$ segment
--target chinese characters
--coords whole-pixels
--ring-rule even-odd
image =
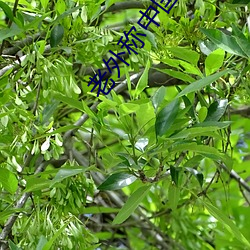
[[[142,48],[146,45],[145,44],[142,39],[142,37],[146,37],[146,35],[138,32],[137,31],[134,25],[128,32],[123,32],[125,36],[121,36],[121,37],[117,43],[117,45],[120,45],[120,48],[126,50],[117,54],[111,50],[108,51],[112,54],[107,61],[103,59],[103,61],[106,66],[110,74],[113,69],[117,69],[118,74],[118,78],[120,78],[120,71],[119,66],[116,59],[117,59],[126,65],[129,66],[129,65],[121,56],[126,54],[126,51],[130,56],[132,52],[133,53],[138,54],[136,50],[139,46],[136,44],[135,40],[142,45],[139,47]],[[169,14],[174,5],[176,4],[177,0],[162,0],[157,2],[154,0],[150,0],[154,6],[150,5],[145,12],[139,11],[142,15],[142,16],[138,21],[139,26],[146,30],[148,29],[149,25],[153,24],[159,27],[159,24],[155,20],[156,16],[161,12],[156,8],[158,7],[162,10]],[[105,71],[102,75],[100,70],[100,68],[97,74],[92,78],[91,76],[88,85],[89,87],[93,83],[95,84],[91,91],[92,93],[98,87],[97,94],[97,98],[101,92],[106,95],[110,93],[111,90],[115,87],[115,83],[113,79],[106,79],[104,84],[102,84],[102,81],[105,76],[107,72]],[[108,87],[108,81],[112,82]],[[129,37],[130,36],[133,38],[129,39]],[[108,90],[104,89],[108,88]]]

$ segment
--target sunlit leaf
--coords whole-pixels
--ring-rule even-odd
[[[46,179],[41,177],[31,176],[26,178],[26,187],[24,191],[26,192],[35,191],[43,190],[49,188],[51,184],[51,180]]]
[[[148,138],[140,138],[135,144],[136,149],[137,149],[143,152],[144,151],[146,146],[147,146],[149,141]]]
[[[25,210],[23,209],[19,209],[9,208],[4,211],[0,212],[0,222],[3,223],[7,220],[5,219],[8,219],[9,216],[15,213],[22,212]]]
[[[214,82],[224,75],[230,72],[229,70],[224,70],[220,72],[219,72],[201,79],[194,82],[189,85],[181,92],[176,96],[179,97],[180,97],[189,93],[194,92],[200,90],[210,84]]]
[[[49,2],[49,0],[42,0],[40,1],[43,8],[46,9]]]
[[[223,64],[225,54],[224,50],[220,49],[218,49],[209,54],[205,61],[205,69],[206,75],[210,75],[220,69]]]
[[[207,115],[207,111],[208,111],[206,107],[202,106],[204,107],[201,107],[198,113],[198,117],[200,122],[203,122],[205,119]]]
[[[173,55],[179,58],[191,63],[193,65],[197,65],[200,55],[195,51],[188,49],[179,47],[173,48],[174,47],[167,49],[174,54]]]

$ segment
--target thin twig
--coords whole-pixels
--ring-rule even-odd
[[[230,176],[232,179],[236,180],[239,184],[240,185],[247,191],[250,192],[250,186],[237,174],[234,170],[230,170],[226,167],[224,163],[220,163],[222,164],[218,164],[220,168],[221,168],[227,172]]]
[[[243,189],[241,185],[239,185],[240,190],[245,200],[248,205],[249,207],[250,205],[250,201]]]

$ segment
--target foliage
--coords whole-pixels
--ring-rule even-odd
[[[248,1],[179,0],[169,15],[161,10],[157,17],[158,27],[152,23],[147,31],[136,24],[141,15],[138,10],[145,10],[152,2],[138,1],[108,1],[59,0],[55,1],[10,0],[0,3],[0,109],[0,130],[1,134],[0,151],[0,221],[1,225],[0,238],[1,249],[186,249],[250,249],[249,215],[250,193],[249,178],[250,116],[249,53],[250,49]],[[142,39],[146,46],[136,49],[137,53],[126,54],[124,58],[129,65],[119,62],[121,77],[117,76],[117,69],[105,77],[114,79],[117,85],[109,94],[96,96],[96,91],[90,92],[92,86],[88,86],[89,78],[94,76],[99,69],[108,71],[102,61],[110,56],[109,50],[117,52],[124,51],[117,44],[124,31],[128,32],[134,24],[138,33],[147,34]]]

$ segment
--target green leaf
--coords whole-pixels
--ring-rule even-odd
[[[53,244],[53,243],[65,229],[68,225],[69,223],[69,222],[67,223],[63,222],[65,223],[64,226],[63,226],[58,230],[54,233],[53,237],[46,243],[42,250],[47,250],[51,249],[51,248]]]
[[[120,209],[111,207],[94,206],[90,206],[92,207],[84,207],[80,208],[81,215],[82,214],[97,214],[110,213],[114,213],[119,212]]]
[[[8,241],[10,249],[11,250],[23,250],[20,248],[16,245],[10,240]]]
[[[155,34],[150,31],[145,29],[142,29],[139,31],[147,35],[146,36],[146,37],[152,46],[153,48],[157,48],[156,37],[155,39]]]
[[[246,5],[249,4],[249,0],[233,0],[232,4],[242,4]]]
[[[37,250],[43,250],[43,248],[46,244],[48,242],[45,236],[43,235],[41,235],[37,246],[36,249]]]
[[[137,179],[135,176],[124,172],[121,172],[113,174],[106,179],[98,188],[100,190],[115,190],[120,189],[131,184],[132,183]]]
[[[187,62],[180,60],[179,61],[179,65],[183,67],[181,68],[184,68],[184,72],[187,73],[188,73],[200,76],[201,78],[203,75],[197,66],[193,66],[193,65]]]
[[[68,126],[64,126],[57,129],[53,130],[53,132],[45,133],[36,137],[33,138],[33,140],[35,140],[50,136],[51,135],[60,134],[64,132],[67,132],[69,130],[79,128],[79,126],[71,125],[66,125]]]
[[[19,12],[17,12],[16,15],[18,17],[14,17],[14,21],[16,25],[17,23],[17,26],[21,28],[21,29],[24,28],[24,20],[23,15]]]
[[[55,26],[54,27],[51,32],[50,41],[50,43],[51,47],[55,47],[60,43],[63,38],[64,33],[64,29],[62,25],[60,24],[59,24]]]
[[[55,100],[52,100],[49,104],[45,104],[44,107],[42,114],[42,124],[46,124],[50,119],[53,115],[56,109],[58,108],[59,102]]]
[[[179,168],[175,168],[177,167],[170,166],[170,172],[171,178],[175,185],[178,186],[179,174],[179,172],[182,170]]]
[[[117,1],[115,0],[106,0],[105,2],[105,6],[107,10],[108,8],[109,7],[115,3]]]
[[[187,129],[186,129],[176,134],[171,136],[170,139],[188,139],[193,138],[195,137],[204,135],[205,136],[207,132],[214,131],[220,128],[216,127],[192,127]]]
[[[221,99],[223,100],[216,101],[210,105],[208,109],[208,113],[206,118],[204,122],[213,121],[217,122],[217,121],[221,120],[220,119],[224,114],[226,110],[228,104],[228,100],[226,99]]]
[[[72,107],[77,109],[83,112],[85,112],[85,110],[83,106],[82,102],[79,101],[75,99],[71,98],[67,96],[65,96],[59,93],[55,92],[53,96],[54,96],[54,98],[62,102],[67,104]]]
[[[184,100],[185,108],[189,109],[188,110],[187,112],[192,119],[196,120],[196,118],[193,105],[192,104],[189,99],[185,96],[182,96],[183,102]],[[178,92],[181,92],[181,88],[180,90],[179,86],[176,86],[176,87],[178,90]]]
[[[221,222],[226,229],[230,232],[231,232],[233,236],[234,236],[239,240],[246,246],[249,248],[250,248],[250,243],[240,231],[233,221],[228,218],[223,212],[208,202],[202,201],[209,213],[214,217],[220,222]]]
[[[168,75],[181,80],[184,81],[191,83],[191,82],[195,81],[195,79],[187,74],[182,72],[171,69],[160,69],[156,68],[156,70],[162,72],[166,74],[168,74]]]
[[[39,15],[40,16],[35,16],[35,19],[33,16],[29,16],[28,14],[28,16],[32,18],[31,19],[32,21],[25,26],[24,29],[26,31],[30,30],[31,29],[37,29],[37,28],[45,18],[50,16],[51,14],[51,12],[46,12],[45,14],[41,16]],[[26,15],[27,16],[27,12]]]
[[[166,87],[162,86],[161,86],[155,93],[152,97],[151,99],[154,109],[157,111],[158,108],[163,101],[166,93]]]
[[[195,124],[193,127],[217,127],[217,129],[222,129],[227,127],[231,124],[233,123],[230,121],[216,122],[218,121],[203,121],[205,122]]]
[[[180,197],[180,189],[172,182],[171,181],[168,191],[168,202],[169,206],[173,211],[177,209],[178,202]]]
[[[208,109],[204,106],[202,106],[198,112],[198,117],[200,122],[203,122],[205,119],[207,115]]]
[[[144,71],[140,78],[138,82],[135,90],[134,97],[137,98],[142,91],[147,87],[148,83],[148,73],[150,66],[151,65],[150,60],[148,60]]]
[[[3,29],[0,30],[0,42],[7,38],[14,36],[16,36],[23,32],[24,30],[19,28],[18,26],[14,25],[11,28]]]
[[[198,41],[200,49],[203,54],[208,55],[213,51],[217,49],[219,47],[211,41],[207,39],[203,41],[200,40],[199,43]]]
[[[120,113],[123,114],[130,114],[135,112],[140,109],[140,105],[139,104],[129,103],[121,103],[123,104],[119,105]]]
[[[174,48],[169,48],[168,50],[173,53],[174,56],[184,60],[191,63],[191,64],[196,66],[198,62],[200,55],[200,54],[195,51],[193,51],[189,49],[178,47]]]
[[[141,202],[148,192],[151,186],[149,185],[145,185],[139,188],[131,195],[130,196],[127,201],[121,209],[117,215],[112,223],[113,224],[120,224],[123,222],[131,215]]]
[[[185,169],[193,175],[195,176],[199,183],[201,187],[202,187],[204,179],[204,177],[202,173],[193,168],[186,167]]]
[[[200,90],[210,84],[217,80],[224,75],[230,72],[230,70],[225,70],[220,72],[219,72],[196,81],[187,86],[186,88],[177,95],[177,98],[187,94],[193,92]]]
[[[161,136],[165,134],[169,129],[174,122],[178,113],[179,107],[179,103],[178,99],[174,99],[173,101],[160,111],[158,115],[156,117],[155,126],[156,136]]]
[[[250,57],[250,43],[244,36],[244,39],[243,39],[239,37],[235,37],[236,40],[238,44],[245,54],[249,57]]]
[[[248,43],[248,41],[245,36],[242,32],[236,25],[232,23],[232,35],[235,37],[237,37],[247,41]]]
[[[220,48],[232,54],[239,55],[239,56],[246,57],[246,55],[237,42],[236,38],[232,36],[229,36],[225,34],[221,31],[216,29],[208,29],[200,28],[201,32],[202,32],[213,42]]]
[[[205,72],[207,76],[210,75],[220,69],[223,64],[224,61],[225,51],[221,49],[218,49],[209,54],[205,61]]]
[[[0,222],[3,223],[4,223],[6,219],[8,219],[9,216],[15,213],[22,212],[25,210],[23,209],[17,209],[9,208],[7,207],[5,211],[0,212]]]
[[[198,166],[200,163],[204,158],[202,155],[196,155],[194,156],[185,162],[184,167],[187,168],[185,167],[189,168],[193,168],[194,166]]]
[[[232,164],[230,161],[231,158],[229,157],[225,154],[219,152],[216,148],[205,145],[197,145],[197,144],[193,142],[191,143],[184,143],[183,146],[178,144],[172,147],[171,151],[172,153],[177,152],[179,152],[185,150],[196,152],[215,161],[221,160],[230,168]]]
[[[0,168],[0,182],[4,188],[5,189],[12,194],[14,194],[16,191],[18,187],[18,181],[16,177],[12,172],[7,169],[3,168]]]
[[[80,173],[85,172],[86,169],[82,167],[76,166],[78,167],[68,166],[67,167],[61,168],[56,175],[52,181],[51,186],[55,184],[56,183],[60,182],[66,178],[68,178],[68,177],[76,175]]]
[[[49,188],[51,184],[51,180],[46,179],[41,177],[38,178],[37,176],[26,177],[26,187],[24,191],[25,192],[37,191],[42,190]]]
[[[100,107],[104,107],[113,108],[119,105],[118,104],[118,103],[107,98],[107,96],[103,95],[99,95],[98,99],[99,98],[100,101],[101,99],[102,103],[101,102],[98,106],[98,109],[100,109]],[[103,105],[100,106],[100,104],[102,104],[103,102]]]
[[[0,1],[0,8],[2,8],[6,16],[12,21],[14,21],[14,17],[13,13],[11,9],[7,4],[2,1]]]
[[[49,2],[49,0],[40,0],[41,4],[44,9],[46,9]]]

